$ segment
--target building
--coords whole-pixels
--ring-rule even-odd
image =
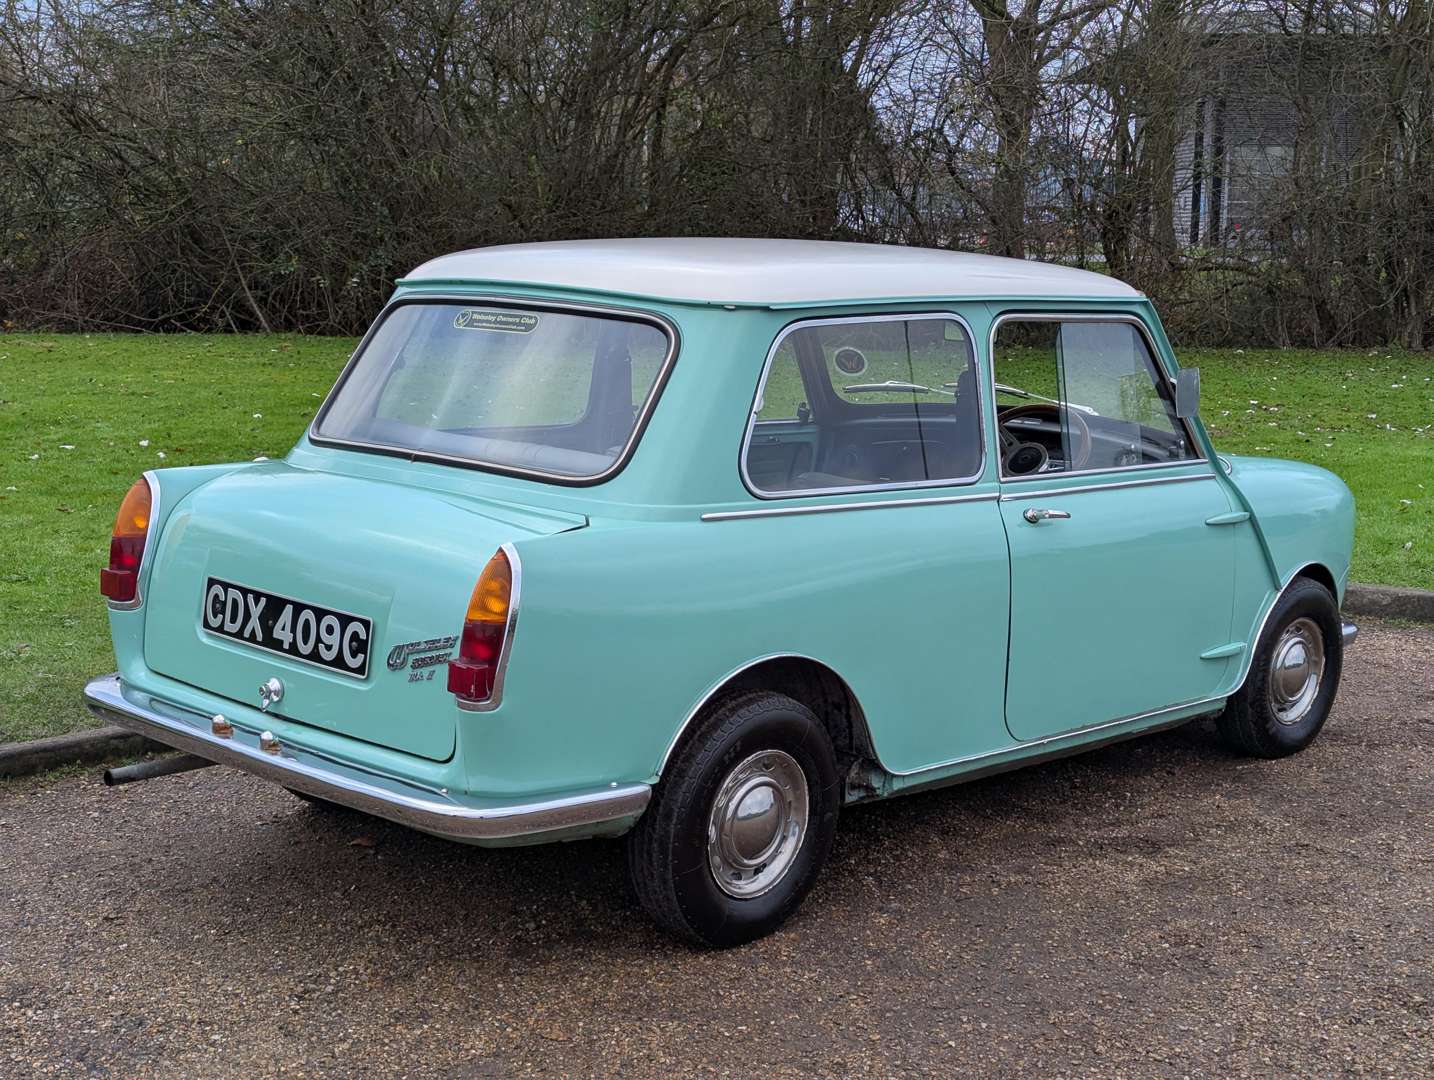
[[[1375,51],[1375,38],[1348,34],[1285,34],[1258,32],[1227,32],[1206,35],[1191,77],[1174,156],[1176,239],[1182,245],[1217,248],[1238,244],[1258,244],[1265,233],[1281,227],[1281,207],[1293,196],[1295,172],[1306,160],[1327,175],[1330,168],[1351,167],[1361,151],[1361,75]]]

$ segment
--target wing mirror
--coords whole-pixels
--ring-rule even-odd
[[[1177,373],[1175,389],[1176,415],[1182,419],[1196,418],[1199,411],[1200,385],[1200,373],[1198,368],[1183,368]]]

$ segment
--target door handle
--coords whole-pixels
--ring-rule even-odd
[[[1029,508],[1024,511],[1022,516],[1028,523],[1037,524],[1045,520],[1065,520],[1071,517],[1070,513],[1060,509]]]

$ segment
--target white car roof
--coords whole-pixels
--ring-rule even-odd
[[[568,241],[494,246],[440,256],[417,267],[403,282],[454,281],[530,285],[725,305],[782,306],[914,298],[1139,298],[1143,294],[1114,278],[1065,266],[929,248],[801,240],[713,238],[652,238]]]

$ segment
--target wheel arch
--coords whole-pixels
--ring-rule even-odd
[[[1338,604],[1339,592],[1335,576],[1329,568],[1318,562],[1310,562],[1299,568],[1281,590],[1281,594],[1297,578],[1306,578],[1317,582],[1325,587]]]
[[[657,769],[658,780],[664,773],[676,750],[693,732],[697,718],[714,702],[727,695],[747,691],[767,691],[785,694],[813,709],[830,733],[843,775],[849,775],[856,764],[868,764],[880,768],[865,714],[859,701],[846,680],[827,664],[803,654],[781,653],[755,658],[737,667],[715,682],[688,711],[669,742]]]
[[[1262,612],[1246,647],[1244,661],[1239,677],[1231,688],[1230,694],[1236,693],[1244,686],[1250,675],[1256,653],[1270,618],[1280,600],[1293,584],[1301,580],[1312,580],[1327,589],[1338,607],[1338,590],[1335,577],[1331,570],[1321,562],[1311,561],[1298,566],[1273,593]]]

